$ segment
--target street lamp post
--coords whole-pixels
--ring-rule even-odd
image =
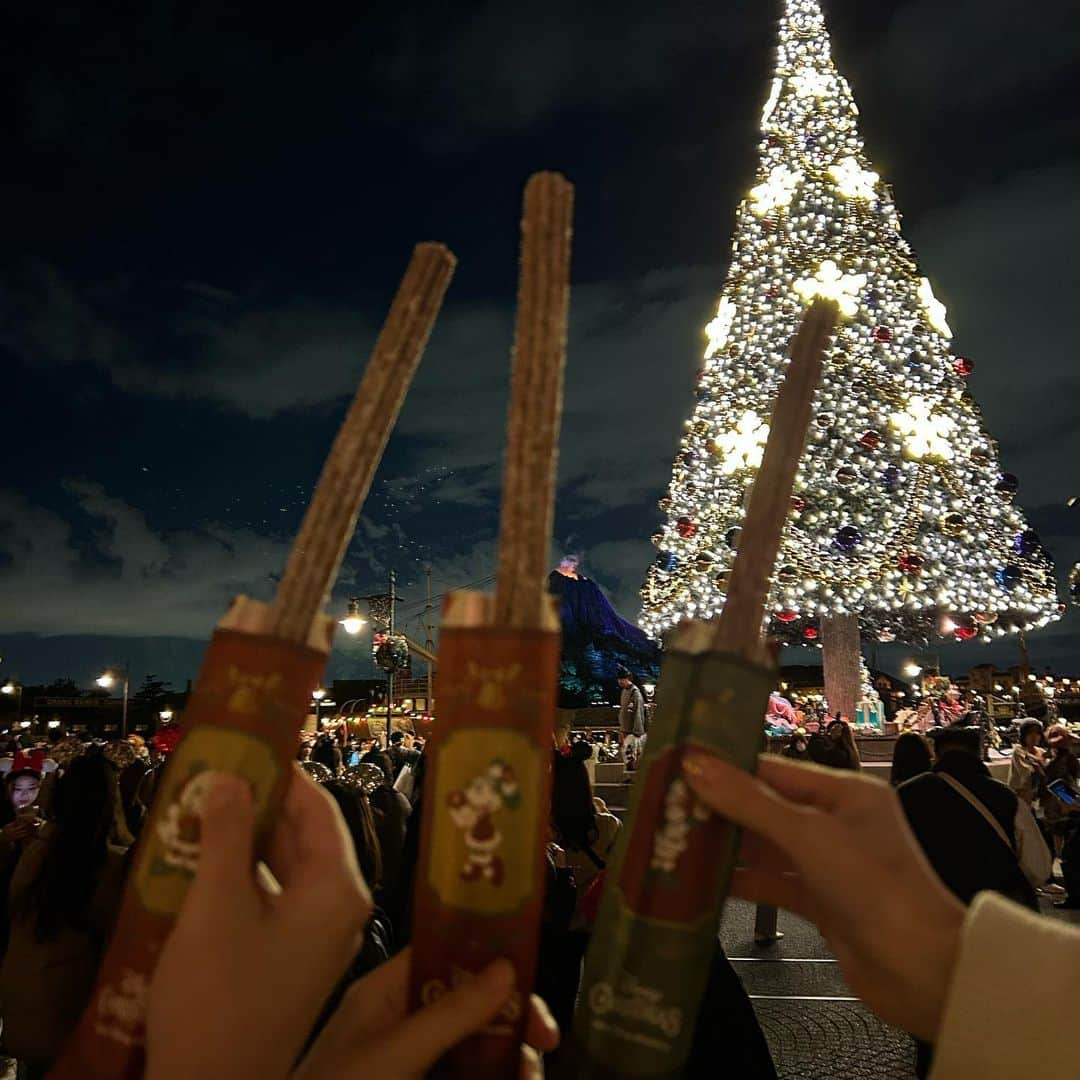
[[[389,570],[389,601],[388,634],[392,638],[395,631],[395,603],[397,598],[395,593],[396,575],[394,569]],[[386,724],[386,749],[390,744],[391,722],[394,688],[394,673],[392,667],[387,673],[387,701]]]
[[[320,710],[322,701],[326,694],[326,690],[321,687],[317,687],[312,693],[312,697],[315,703],[315,717],[316,731],[318,731],[320,716]]]
[[[121,738],[126,740],[127,734],[128,704],[129,696],[129,675],[130,663],[126,660],[121,669],[123,678]],[[111,669],[107,669],[96,680],[97,685],[105,689],[110,689],[117,681],[117,673]]]

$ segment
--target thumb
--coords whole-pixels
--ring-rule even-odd
[[[199,860],[194,880],[189,891],[187,906],[198,909],[204,905],[219,912],[246,897],[254,896],[253,862],[254,858],[255,812],[251,791],[247,783],[234,775],[214,772],[201,815]]]

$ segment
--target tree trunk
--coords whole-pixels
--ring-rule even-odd
[[[853,615],[823,617],[821,621],[825,694],[830,714],[834,715],[838,712],[854,724],[855,718],[855,706],[861,696],[860,675],[860,652],[861,646],[858,617]]]

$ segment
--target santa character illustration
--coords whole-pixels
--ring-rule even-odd
[[[504,879],[504,862],[499,853],[504,838],[496,826],[495,815],[502,809],[514,811],[520,803],[520,792],[513,770],[503,760],[495,759],[484,772],[474,778],[463,788],[451,791],[447,797],[451,821],[464,832],[465,858],[460,877],[467,882],[487,881],[498,888]]]
[[[663,823],[653,837],[653,850],[650,867],[661,872],[670,874],[675,872],[680,858],[688,848],[691,828],[708,819],[709,810],[699,802],[682,779],[676,779],[669,788],[665,798]]]
[[[201,821],[207,794],[216,774],[208,769],[195,774],[184,785],[175,801],[169,805],[157,827],[157,835],[163,846],[163,861],[171,868],[192,873],[196,872],[201,846]]]

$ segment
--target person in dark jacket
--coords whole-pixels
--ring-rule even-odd
[[[1021,865],[1019,853],[1023,840],[1018,834],[1018,814],[1031,813],[1008,786],[992,778],[981,758],[981,734],[978,728],[943,727],[933,732],[934,769],[903,783],[896,789],[910,827],[937,875],[960,900],[969,905],[980,891],[995,891],[1038,911],[1038,898]],[[923,1078],[929,1074],[933,1049],[917,1039],[916,1075]],[[1032,818],[1036,843],[1043,843]],[[989,814],[997,828],[986,819]]]
[[[947,728],[934,732],[934,769],[899,785],[898,792],[908,822],[935,871],[953,893],[965,903],[970,903],[979,891],[995,890],[1037,911],[1038,901],[1018,858],[1019,845],[1027,838],[1017,835],[1018,797],[1006,785],[994,779],[981,761],[980,733],[977,728]],[[1008,840],[1008,846],[980,810],[955,788],[958,783],[993,819]]]

